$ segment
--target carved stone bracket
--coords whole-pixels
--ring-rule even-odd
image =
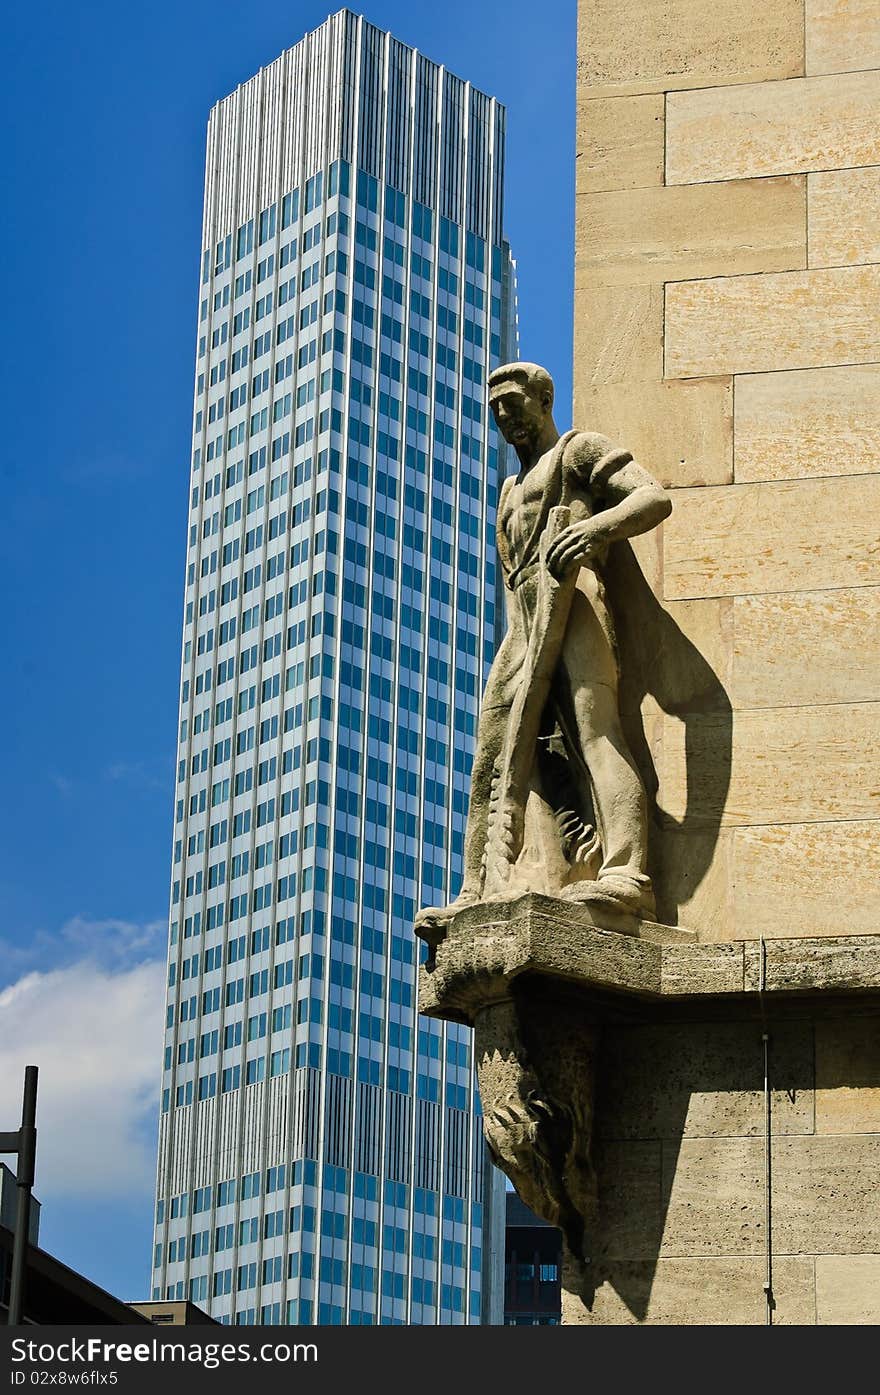
[[[535,1213],[562,1229],[570,1253],[577,1258],[588,1258],[596,1204],[595,1177],[590,1155],[597,1030],[573,1003],[548,1002],[543,994],[537,1002],[514,987],[513,996],[479,1010],[475,1019],[475,1053],[486,1137],[494,1161],[510,1178],[520,1196]]]
[[[470,906],[427,932],[431,958],[422,970],[420,1005],[423,1012],[472,1024],[475,1032],[475,1056],[487,1143],[494,1160],[534,1212],[563,1231],[569,1256],[581,1267],[589,1263],[594,1245],[598,1201],[591,1149],[593,1098],[600,1021],[578,989],[590,959],[597,978],[650,991],[661,941],[691,942],[690,933],[639,921],[634,915],[530,894],[513,901]],[[639,954],[638,935],[644,935],[648,958]]]
[[[607,1265],[605,1198],[597,1192],[592,1146],[595,1088],[604,1023],[760,1019],[766,1011],[778,1016],[840,1011],[840,1001],[875,999],[880,991],[880,936],[791,937],[771,941],[699,942],[691,932],[533,893],[512,901],[469,905],[432,930],[433,960],[420,969],[420,1009],[425,1014],[472,1025],[486,1139],[495,1161],[535,1213],[563,1230],[568,1256],[565,1286],[586,1312]]]

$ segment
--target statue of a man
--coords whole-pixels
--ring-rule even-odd
[[[508,627],[490,672],[481,708],[464,850],[464,879],[458,898],[447,908],[422,910],[416,924],[429,940],[449,916],[468,904],[541,892],[650,918],[655,903],[647,868],[647,814],[645,790],[622,731],[618,703],[618,667],[612,618],[605,597],[601,568],[611,543],[654,529],[672,510],[667,492],[626,452],[598,433],[571,431],[560,437],[552,415],[554,386],[547,370],[522,361],[497,368],[489,375],[489,403],[499,430],[518,455],[521,471],[503,482],[497,510],[497,546],[506,591]]]

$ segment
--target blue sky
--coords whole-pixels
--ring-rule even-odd
[[[25,1060],[41,1065],[37,1190],[44,1204],[42,1238],[46,1248],[124,1298],[147,1294],[172,800],[205,126],[210,106],[339,8],[329,4],[186,0],[142,6],[53,2],[10,12],[4,81],[6,220],[1,234],[6,310],[1,383],[6,394],[0,555],[7,605],[2,755],[6,793],[0,820],[0,1126],[14,1127]],[[576,0],[445,0],[444,5],[374,0],[365,16],[508,105],[506,229],[519,267],[522,356],[545,363],[557,377],[560,429],[570,424]]]

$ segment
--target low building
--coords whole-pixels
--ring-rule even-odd
[[[38,1247],[41,1203],[32,1196],[29,1226],[29,1243],[25,1272],[23,1324],[28,1325],[133,1325],[151,1320]],[[4,1164],[0,1164],[0,1324],[8,1321],[11,1278],[18,1200],[17,1176]]]
[[[537,1217],[514,1192],[508,1192],[506,1198],[504,1325],[559,1325],[561,1318],[561,1286],[562,1240],[561,1231]]]
[[[18,1201],[18,1190],[16,1174],[5,1164],[0,1163],[0,1225],[14,1232],[16,1224]],[[30,1209],[29,1238],[31,1243],[37,1245],[39,1237],[40,1202],[32,1196]]]
[[[154,1325],[192,1326],[197,1325],[220,1325],[207,1313],[188,1299],[178,1301],[159,1301],[133,1302],[127,1305],[133,1312],[141,1315]]]
[[[25,1272],[23,1325],[123,1325],[148,1324],[150,1320],[35,1245],[29,1244]],[[0,1223],[0,1324],[6,1324],[8,1319],[14,1231]]]

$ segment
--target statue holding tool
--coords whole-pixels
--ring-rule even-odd
[[[521,471],[503,481],[497,511],[497,548],[506,591],[508,627],[491,669],[483,699],[473,769],[461,892],[449,907],[421,911],[416,927],[425,939],[437,941],[448,918],[467,905],[538,892],[644,918],[654,915],[654,898],[647,870],[647,814],[645,790],[622,731],[618,700],[618,667],[612,618],[603,585],[602,566],[611,543],[655,528],[672,510],[667,492],[626,452],[598,433],[570,431],[560,436],[553,419],[553,382],[546,369],[524,361],[498,367],[489,376],[489,403],[500,432],[517,453]]]

